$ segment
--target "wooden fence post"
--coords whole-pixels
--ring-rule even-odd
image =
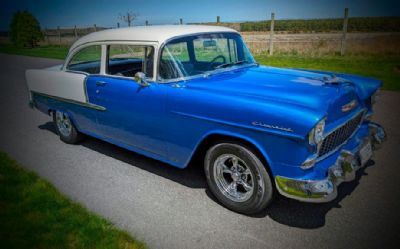
[[[57,28],[58,33],[59,45],[61,45],[61,33],[59,25]]]
[[[273,55],[273,43],[274,29],[274,25],[275,13],[271,13],[271,20],[270,31],[269,48],[269,55]]]
[[[341,41],[341,45],[340,54],[343,56],[345,54],[346,46],[346,40],[348,25],[348,8],[345,8],[344,13],[343,30]]]
[[[47,32],[47,28],[45,28],[43,32],[44,38],[44,40],[47,45],[49,44],[49,41]],[[9,33],[8,34],[9,36]]]
[[[180,19],[180,23],[182,26],[183,22],[183,19],[181,17]]]
[[[217,16],[217,23],[220,23],[220,16]]]
[[[75,24],[74,29],[74,33],[75,41],[78,37],[77,32],[77,28]]]

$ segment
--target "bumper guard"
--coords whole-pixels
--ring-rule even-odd
[[[318,203],[331,201],[337,197],[337,188],[342,182],[346,182],[354,180],[356,175],[356,171],[365,165],[369,158],[365,159],[361,159],[360,150],[376,150],[380,148],[382,143],[386,140],[386,132],[381,125],[371,122],[368,124],[369,128],[369,137],[366,137],[360,145],[354,151],[342,150],[334,165],[331,166],[328,170],[328,176],[326,179],[318,180],[303,180],[288,178],[280,176],[276,176],[275,179],[277,188],[280,194],[287,197],[301,201]]]

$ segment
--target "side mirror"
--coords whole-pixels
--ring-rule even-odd
[[[146,77],[145,73],[141,72],[137,72],[134,77],[134,79],[139,85],[144,86],[148,86],[149,84],[146,79]]]

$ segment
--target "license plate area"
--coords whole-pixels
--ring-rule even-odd
[[[372,149],[371,142],[368,140],[361,148],[359,151],[359,154],[360,162],[362,166],[366,164],[368,160],[372,157]]]

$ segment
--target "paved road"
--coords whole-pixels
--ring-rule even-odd
[[[36,172],[51,182],[63,193],[143,240],[152,248],[389,248],[389,243],[399,239],[400,187],[400,149],[400,122],[399,118],[400,94],[384,91],[376,108],[376,117],[387,129],[389,139],[384,148],[376,153],[375,163],[358,174],[356,181],[343,184],[340,188],[340,196],[334,202],[326,204],[306,204],[280,197],[264,212],[255,216],[247,216],[234,213],[220,206],[209,193],[199,164],[193,164],[188,169],[180,170],[95,139],[89,138],[79,145],[68,145],[61,142],[55,134],[49,117],[27,107],[27,92],[24,79],[24,71],[29,68],[41,68],[61,63],[60,61],[19,56],[0,55],[0,150],[7,152],[25,167]]]

